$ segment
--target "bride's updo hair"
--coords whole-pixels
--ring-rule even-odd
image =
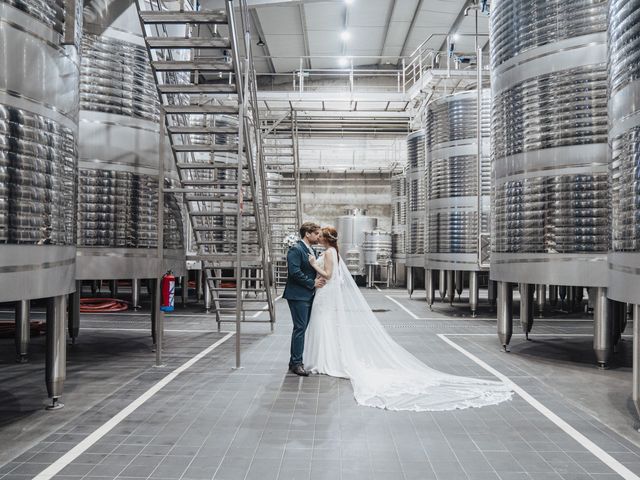
[[[339,250],[337,242],[338,240],[338,235],[337,231],[334,227],[330,226],[326,226],[321,229],[322,235],[325,240],[329,246],[335,248],[339,259]]]

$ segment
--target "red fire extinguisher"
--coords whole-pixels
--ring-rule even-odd
[[[164,274],[161,280],[161,304],[160,308],[162,311],[169,312],[174,311],[175,289],[175,281],[176,279],[170,270],[165,274]]]

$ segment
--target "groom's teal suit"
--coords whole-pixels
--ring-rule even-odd
[[[315,292],[315,284],[316,272],[309,262],[308,257],[310,253],[303,241],[299,241],[289,249],[287,256],[288,270],[288,277],[283,296],[288,302],[293,322],[293,330],[291,342],[291,348],[290,367],[294,367],[303,363],[303,357],[305,333],[308,325]]]

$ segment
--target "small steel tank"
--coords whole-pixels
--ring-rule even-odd
[[[346,264],[352,275],[365,275],[365,266],[363,249],[365,237],[365,232],[374,230],[377,226],[377,218],[367,216],[365,210],[356,209],[346,210],[345,215],[341,216],[336,219],[336,228],[338,232],[338,245],[341,257]]]
[[[407,221],[406,254],[406,264],[410,267],[424,267],[424,253],[426,229],[425,224],[425,144],[426,134],[425,130],[419,130],[407,136],[408,160],[408,166],[406,179],[407,209],[406,215]]]
[[[380,230],[373,230],[375,231],[365,232],[365,236],[363,245],[364,259],[365,265],[390,265],[392,258],[392,237],[391,233]]]
[[[80,143],[78,207],[78,279],[143,279],[156,277],[158,179],[158,163],[160,155],[159,101],[144,42],[135,5],[125,0],[115,0],[104,2],[86,2],[80,89]],[[166,193],[164,220],[165,269],[172,269],[177,276],[185,273],[185,261],[181,201]],[[178,180],[168,142],[165,146],[165,186],[176,185]]]

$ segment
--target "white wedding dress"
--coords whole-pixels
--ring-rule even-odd
[[[376,318],[351,276],[344,262],[338,261],[336,249],[330,248],[323,255],[332,255],[334,268],[332,278],[316,293],[309,325],[306,333],[304,359],[305,368],[311,372],[350,379],[357,404],[393,410],[438,411],[477,407],[496,404],[511,398],[513,391],[503,382],[456,376],[437,371],[424,364],[393,340]],[[325,257],[320,257],[317,262],[323,267]]]

